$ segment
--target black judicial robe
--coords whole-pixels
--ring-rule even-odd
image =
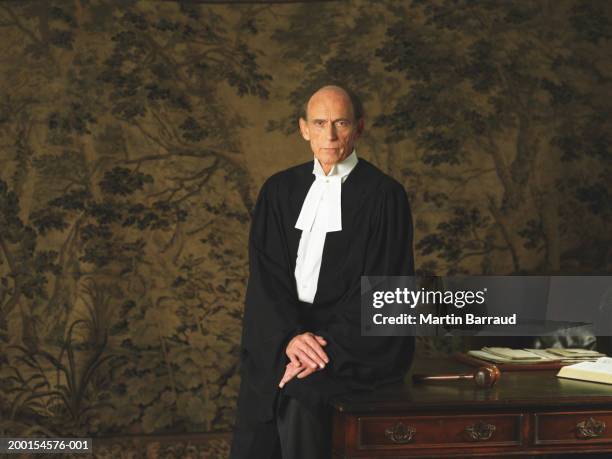
[[[270,421],[274,416],[274,404],[288,359],[285,353],[286,346],[295,335],[308,331],[323,336],[328,342],[324,349],[330,360],[325,368],[303,379],[293,378],[282,390],[311,407],[318,409],[334,395],[353,390],[370,389],[401,378],[410,365],[414,349],[414,337],[361,337],[361,275],[414,275],[412,244],[413,233],[411,216],[406,192],[399,183],[362,158],[358,162],[342,185],[341,197],[342,213],[342,231],[327,232],[316,294],[313,304],[299,302],[294,273],[301,230],[294,228],[304,200],[314,179],[312,161],[275,174],[266,181],[259,194],[252,219],[249,243],[250,276],[247,287],[241,348],[241,366],[242,382],[238,416],[254,422]]]

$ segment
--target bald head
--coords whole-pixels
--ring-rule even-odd
[[[302,112],[302,117],[305,119],[309,119],[309,114],[310,108],[313,102],[316,103],[322,99],[332,98],[343,103],[350,105],[353,116],[353,121],[358,121],[364,116],[362,103],[358,96],[353,92],[337,85],[327,85],[322,87],[312,94],[312,95],[304,105]]]

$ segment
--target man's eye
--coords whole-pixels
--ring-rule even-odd
[[[318,127],[320,127],[324,126],[324,121],[317,120],[314,124]]]

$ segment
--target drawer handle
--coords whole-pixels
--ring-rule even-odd
[[[496,429],[495,425],[487,423],[482,421],[478,421],[477,423],[470,425],[465,428],[465,431],[469,439],[473,441],[484,441],[489,440],[492,436]]]
[[[587,420],[579,422],[576,426],[576,434],[577,438],[583,439],[587,439],[601,437],[604,433],[606,429],[606,423],[603,421],[598,421],[590,417]]]
[[[399,422],[393,426],[386,429],[385,432],[385,437],[394,443],[404,444],[412,441],[416,432],[415,428],[408,426],[400,422]]]

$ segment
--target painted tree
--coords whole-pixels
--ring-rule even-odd
[[[401,71],[407,80],[406,89],[399,94],[390,112],[379,117],[377,123],[390,131],[388,141],[414,138],[423,164],[440,173],[440,177],[460,184],[458,196],[440,185],[441,193],[433,192],[441,182],[431,183],[426,197],[445,207],[450,215],[416,245],[424,255],[435,253],[451,272],[465,270],[464,261],[471,257],[482,258],[481,271],[494,273],[540,270],[557,271],[562,267],[562,255],[573,248],[582,222],[571,214],[585,202],[605,198],[608,185],[587,175],[589,156],[604,169],[609,166],[610,148],[609,127],[609,99],[600,97],[610,89],[610,75],[605,69],[605,41],[609,35],[609,9],[599,2],[486,2],[415,1],[387,30],[386,39],[378,53],[389,71]],[[602,220],[595,217],[598,226],[590,233],[601,236]],[[568,168],[564,161],[579,162]],[[424,18],[415,24],[415,15]]]

